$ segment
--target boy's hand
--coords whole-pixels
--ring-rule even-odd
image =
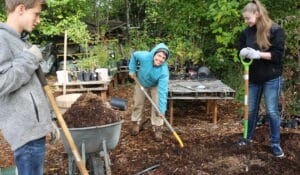
[[[25,48],[24,47],[24,51],[30,52],[30,53],[34,55],[38,62],[39,62],[43,61],[43,57],[41,52],[39,48],[35,45],[32,45],[29,49]]]
[[[57,143],[57,142],[60,138],[60,132],[58,127],[55,121],[51,121],[51,122],[53,129],[51,133],[50,144],[53,144]]]

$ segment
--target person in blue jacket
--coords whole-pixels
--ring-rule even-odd
[[[153,127],[155,141],[159,142],[163,141],[162,140],[163,118],[161,117],[165,115],[166,110],[168,89],[169,73],[167,62],[170,55],[169,49],[164,43],[160,43],[154,47],[151,51],[137,51],[132,54],[129,65],[129,76],[133,78],[137,73],[137,78],[141,84],[146,90],[151,92],[151,99],[155,102],[159,109],[158,113],[152,105],[151,118],[151,123]],[[147,120],[143,115],[143,111],[145,98],[145,95],[138,85],[136,84],[133,98],[134,104],[133,112],[131,116],[132,125],[131,126],[131,135],[135,136],[138,135],[143,123]],[[137,72],[137,66],[139,62],[139,69]]]

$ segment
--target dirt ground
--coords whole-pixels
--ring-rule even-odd
[[[111,169],[113,175],[129,175],[136,174],[159,175],[204,175],[208,174],[215,175],[249,174],[295,175],[300,174],[300,133],[299,129],[286,129],[282,128],[282,147],[285,153],[285,157],[281,158],[275,158],[271,153],[269,147],[268,130],[268,126],[260,126],[256,131],[254,142],[251,146],[243,147],[237,147],[236,142],[242,138],[243,127],[241,123],[241,118],[238,114],[240,105],[232,101],[219,101],[218,124],[214,126],[211,122],[211,116],[206,114],[205,103],[202,101],[175,101],[174,108],[174,128],[184,143],[184,148],[180,148],[178,143],[170,131],[165,127],[162,143],[154,142],[150,120],[145,124],[144,128],[138,136],[132,136],[129,134],[130,116],[133,106],[132,95],[133,97],[133,85],[119,85],[110,96],[128,99],[128,109],[125,111],[118,111],[124,121],[120,135],[120,139],[116,148],[110,150]],[[68,167],[67,163],[68,159],[60,140],[57,144],[53,145],[47,144],[47,150],[45,164],[45,174],[50,175],[62,175],[67,174]],[[0,139],[0,167],[8,167],[13,165],[12,153],[1,134]],[[147,101],[145,113],[146,118],[150,116],[150,103]],[[154,166],[154,168],[145,173],[141,171]]]

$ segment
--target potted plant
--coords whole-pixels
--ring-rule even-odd
[[[79,70],[79,76],[80,78],[82,73],[83,75],[83,80],[86,81],[92,80],[94,81],[99,79],[98,76],[97,72],[95,72],[96,69],[102,67],[108,67],[108,54],[107,47],[103,44],[98,44],[88,49],[87,54],[83,57],[77,61],[77,66]]]

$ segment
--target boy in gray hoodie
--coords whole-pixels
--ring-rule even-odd
[[[39,68],[39,63],[42,59],[42,55],[39,49],[34,45],[30,45],[22,33],[27,32],[31,32],[40,22],[40,14],[42,9],[46,4],[44,0],[6,0],[7,19],[6,23],[0,23],[0,112],[0,128],[5,138],[8,142],[14,152],[14,157],[19,175],[42,175],[43,171],[45,151],[45,136],[51,132],[53,128],[51,124],[51,111],[49,102],[43,91],[43,89],[35,72]]]

